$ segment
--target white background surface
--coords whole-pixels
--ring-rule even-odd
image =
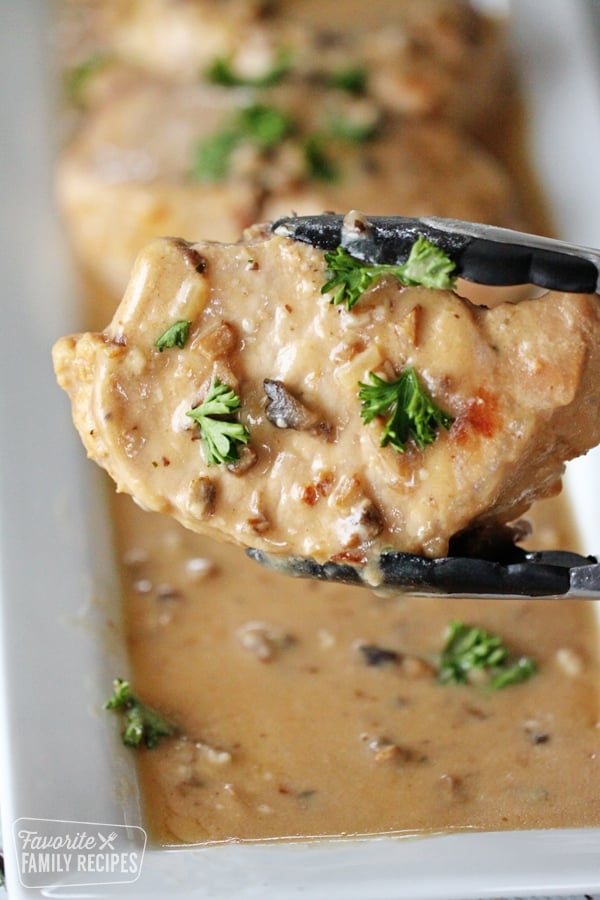
[[[2,335],[0,354],[0,613],[2,660],[0,671],[0,792],[11,898],[33,897],[15,879],[10,838],[11,823],[20,816],[103,822],[139,822],[131,760],[99,711],[117,664],[106,657],[97,633],[116,596],[109,536],[92,466],[86,462],[70,422],[66,400],[53,382],[49,350],[56,337],[77,327],[76,298],[72,289],[51,199],[53,77],[47,66],[46,5],[38,0],[0,0],[0,88],[3,115],[0,148]],[[51,896],[154,898],[170,897],[281,900],[303,896],[330,900],[469,900],[474,897],[583,895],[600,891],[600,830],[458,835],[407,841],[389,840],[291,845],[244,846],[148,852],[139,883],[121,888],[53,889]],[[532,134],[540,167],[563,238],[600,247],[600,95],[593,37],[582,0],[514,0],[516,44],[527,90],[532,94]],[[600,550],[599,512],[593,498],[600,496],[598,457],[588,457],[571,478],[591,550]]]

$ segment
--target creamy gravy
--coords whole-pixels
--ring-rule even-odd
[[[133,683],[142,697],[176,722],[185,738],[169,740],[137,755],[147,825],[155,841],[166,843],[476,828],[487,830],[598,824],[599,753],[596,634],[593,606],[584,601],[383,600],[364,590],[292,580],[261,570],[238,550],[191,534],[159,515],[143,513],[123,496],[115,498],[115,518],[123,564],[125,630]],[[493,693],[475,686],[441,686],[430,668],[440,650],[447,622],[457,618],[500,634],[515,651],[535,657],[540,672],[527,683]],[[562,500],[541,503],[535,544],[570,546],[568,516]],[[376,644],[404,654],[400,665],[367,666],[358,644]]]
[[[138,256],[126,294],[106,331],[65,337],[53,348],[56,376],[71,397],[74,422],[91,458],[107,469],[119,489],[133,495],[143,508],[168,513],[191,530],[270,553],[366,565],[385,547],[435,558],[446,555],[453,535],[514,520],[527,511],[533,500],[555,494],[566,461],[600,442],[597,376],[600,366],[600,308],[596,296],[552,292],[518,303],[507,302],[490,308],[474,305],[450,291],[398,286],[396,280],[380,279],[350,312],[335,305],[323,290],[326,276],[323,252],[260,227],[236,245],[156,239]],[[443,413],[444,426],[433,430],[426,451],[408,441],[405,453],[387,444],[383,415],[367,425],[365,401],[358,401],[371,377],[387,383],[409,367]],[[244,452],[216,458],[203,430],[190,420],[217,379],[236,399],[241,424],[227,426],[243,430]],[[188,343],[159,353],[155,338],[177,319],[190,319]],[[353,230],[360,215],[348,214]],[[377,573],[366,576],[376,586]]]

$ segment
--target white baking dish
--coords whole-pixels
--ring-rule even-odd
[[[78,327],[76,297],[69,280],[67,258],[51,202],[53,99],[46,41],[48,9],[35,0],[4,3],[0,41],[1,88],[3,102],[2,219],[3,233],[0,452],[0,502],[2,662],[0,672],[0,799],[11,899],[34,895],[17,880],[11,835],[13,823],[19,816],[101,823],[140,823],[132,756],[118,744],[100,709],[113,673],[124,669],[115,627],[108,659],[105,638],[119,611],[108,524],[95,467],[87,463],[71,424],[66,398],[54,384],[49,349],[57,336]],[[289,898],[302,895],[331,900],[445,900],[523,895],[549,896],[600,891],[600,829],[443,835],[416,839],[380,839],[147,851],[139,880],[135,884],[46,889],[48,896],[155,898]],[[534,155],[560,230],[566,239],[600,246],[600,84],[584,0],[514,0],[511,12],[516,55],[528,97]],[[600,551],[599,456],[595,452],[573,467],[568,479],[586,551]]]

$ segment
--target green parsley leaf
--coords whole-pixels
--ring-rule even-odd
[[[490,680],[490,687],[495,690],[526,681],[537,671],[537,665],[533,659],[529,657],[519,657],[513,664],[501,667],[497,674]]]
[[[175,734],[176,728],[155,710],[142,702],[132,692],[128,681],[121,679],[116,679],[114,683],[114,692],[111,698],[105,703],[105,710],[124,710],[125,727],[122,733],[122,741],[126,746],[137,747],[143,743],[150,749],[154,748],[161,737],[167,737]]]
[[[274,107],[261,104],[254,104],[240,110],[223,129],[214,133],[196,145],[193,163],[189,175],[193,180],[204,182],[217,182],[223,180],[228,174],[233,152],[240,144],[247,143],[254,144],[263,152],[272,150],[294,131],[294,122],[288,114]]]
[[[161,353],[163,350],[172,348],[176,346],[180,348],[184,347],[188,339],[191,322],[186,320],[178,320],[163,332],[155,341],[155,345]]]
[[[65,89],[68,99],[77,106],[84,107],[86,99],[85,93],[92,78],[113,61],[111,55],[104,53],[95,53],[79,64],[68,70],[65,76]]]
[[[255,104],[241,110],[239,114],[239,126],[241,137],[251,141],[264,150],[271,149],[283,141],[293,131],[293,123],[291,117],[285,112],[274,107],[261,104]]]
[[[419,383],[415,370],[411,367],[404,370],[397,380],[389,382],[384,380],[373,372],[369,372],[370,384],[359,383],[359,398],[362,405],[361,416],[365,424],[369,424],[375,418],[381,416],[387,418],[380,444],[382,446],[389,444],[399,452],[404,452],[406,444],[411,438],[420,449],[434,442],[440,427],[450,428],[453,418],[436,405],[426,393]]]
[[[271,69],[261,75],[253,77],[244,76],[236,73],[230,60],[223,57],[216,58],[207,71],[206,78],[211,83],[226,87],[242,87],[265,88],[272,87],[284,80],[289,73],[291,68],[289,52],[282,49],[278,53]]]
[[[402,269],[405,282],[410,285],[422,285],[428,288],[454,290],[456,283],[456,277],[452,274],[455,269],[455,264],[446,253],[420,235],[412,247],[408,258]]]
[[[381,123],[377,121],[365,122],[355,121],[349,116],[336,115],[331,119],[330,130],[332,137],[336,138],[356,144],[361,144],[372,140],[379,134]]]
[[[352,95],[357,96],[363,95],[366,91],[368,78],[366,68],[352,67],[338,69],[328,73],[327,80],[329,86],[346,92]]]
[[[231,155],[240,141],[240,134],[235,129],[227,129],[216,132],[201,142],[196,146],[193,164],[189,174],[193,180],[201,182],[217,182],[223,180],[227,175],[229,170]]]
[[[474,670],[486,670],[490,676],[489,687],[495,690],[525,681],[537,671],[537,665],[530,657],[523,657],[513,660],[510,651],[501,638],[475,626],[469,626],[460,621],[454,621],[449,624],[446,641],[441,657],[437,680],[443,684],[458,684],[468,682],[470,673]]]
[[[328,279],[321,289],[322,294],[336,290],[331,301],[334,305],[345,304],[349,311],[382,273],[373,274],[372,268],[353,257],[343,247],[339,246],[335,251],[328,251],[323,255],[327,266],[326,272]]]
[[[316,181],[333,182],[339,180],[340,174],[339,168],[326,152],[323,148],[324,139],[316,135],[311,135],[304,142],[304,154],[307,173],[308,177]]]
[[[241,402],[238,396],[232,389],[215,378],[205,399],[202,404],[186,413],[199,426],[207,465],[230,463],[238,459],[238,445],[248,443],[250,434],[243,424],[230,418],[220,418],[224,416],[229,417],[241,408]]]
[[[335,292],[331,302],[336,305],[344,303],[349,311],[367,290],[380,278],[386,275],[393,276],[405,286],[422,285],[429,288],[453,290],[457,280],[452,274],[455,268],[454,262],[441,250],[422,236],[418,236],[405,263],[396,265],[390,264],[370,264],[354,257],[340,246],[334,251],[325,252],[324,256],[327,267],[326,274],[328,279],[321,289],[321,293]]]

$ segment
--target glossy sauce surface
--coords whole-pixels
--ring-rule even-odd
[[[137,754],[147,823],[155,840],[167,843],[391,832],[581,826],[597,823],[598,760],[596,631],[593,607],[585,601],[509,601],[382,599],[364,590],[292,580],[261,570],[238,550],[188,533],[160,516],[140,512],[127,497],[117,497],[115,514],[123,559],[126,633],[134,685],[143,698],[171,718],[185,734]],[[479,685],[442,686],[433,674],[448,622],[457,618],[501,635],[516,653],[534,656],[540,670],[530,681],[494,693]],[[568,544],[566,508],[556,500],[544,502],[536,545]],[[397,651],[400,660],[380,666],[367,666],[361,643]]]

